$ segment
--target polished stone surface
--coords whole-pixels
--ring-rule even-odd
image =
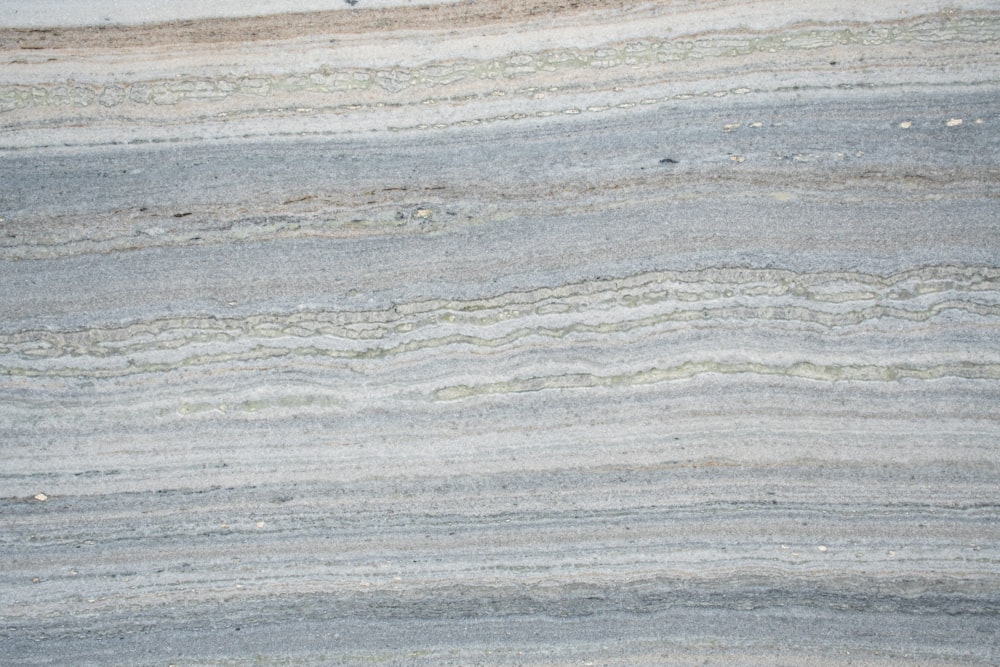
[[[1000,656],[1000,11],[993,2],[615,1],[522,0],[423,4],[360,1],[323,12],[319,3],[272,2],[178,5],[161,17],[145,2],[66,5],[10,0],[0,30],[0,661],[4,664],[991,665]]]

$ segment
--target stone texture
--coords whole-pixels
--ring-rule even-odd
[[[141,4],[59,17],[21,0],[0,31],[0,662],[7,664],[530,664],[993,665],[1000,654],[1000,135],[1000,13],[993,2],[584,2],[353,3],[328,12],[295,2],[221,6],[215,18],[192,6],[144,23]]]

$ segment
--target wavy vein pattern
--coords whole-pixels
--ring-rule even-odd
[[[562,95],[584,85],[544,86],[548,77],[558,76],[561,82],[586,72],[589,86],[620,73],[614,70],[628,67],[631,80],[655,82],[686,61],[720,60],[807,50],[827,50],[851,45],[863,47],[914,46],[924,48],[944,40],[979,45],[991,43],[997,31],[996,17],[988,15],[956,18],[939,15],[853,27],[812,25],[774,35],[767,32],[722,33],[670,40],[646,39],[607,44],[591,49],[564,48],[514,54],[487,60],[463,58],[432,62],[419,67],[370,68],[362,67],[333,68],[329,65],[292,74],[272,75],[226,75],[217,79],[206,77],[107,83],[62,82],[37,85],[9,85],[0,89],[0,111],[9,112],[43,107],[100,108],[228,102],[236,103],[239,98],[288,100],[297,96],[319,102],[319,109],[336,105],[348,110],[359,110],[367,92],[398,94],[411,89],[434,91],[434,96],[409,102],[413,105],[471,101],[492,96],[514,95],[535,98],[542,91]],[[753,92],[749,87],[715,93],[743,95]],[[499,86],[483,92],[472,92],[484,82]],[[317,108],[295,108],[300,113],[316,113]],[[587,107],[592,113],[613,107]],[[541,117],[552,114],[543,110],[534,113]],[[459,124],[476,124],[477,118]],[[661,101],[644,99],[645,105]],[[628,103],[619,103],[618,108],[629,108]]]
[[[150,384],[167,372],[217,376],[252,364],[255,370],[292,370],[320,385],[336,386],[346,402],[359,395],[369,400],[380,375],[387,387],[406,386],[407,394],[425,378],[436,378],[426,395],[441,399],[510,391],[666,381],[708,372],[781,374],[824,380],[887,380],[949,376],[997,379],[998,358],[983,324],[1000,315],[999,271],[991,268],[928,267],[886,277],[854,273],[799,274],[791,271],[736,269],[646,273],[615,280],[590,281],[469,301],[436,300],[398,304],[385,311],[324,311],[230,317],[163,318],[112,328],[90,328],[74,331],[27,331],[0,336],[0,349],[5,355],[4,374],[10,377],[117,380],[116,392],[129,383],[140,383],[148,399]],[[511,378],[472,386],[447,384],[468,373]],[[552,372],[532,377],[516,377],[519,371],[530,374],[542,355]],[[948,352],[939,348],[944,333],[966,344]],[[773,337],[780,336],[799,357],[773,347]]]
[[[990,665],[1000,654],[1000,298],[998,12],[994,2],[635,2],[347,3],[336,11],[256,2],[227,16],[152,23],[47,19],[18,0],[0,34],[0,663],[9,664],[227,664]]]

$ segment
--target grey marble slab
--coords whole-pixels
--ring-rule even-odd
[[[295,2],[175,8],[143,19],[143,3],[63,15],[16,0],[0,34],[0,664],[992,665],[1000,656],[1000,14],[992,2],[585,2],[347,3],[334,12]]]

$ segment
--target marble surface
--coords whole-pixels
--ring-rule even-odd
[[[6,665],[384,664],[595,665],[990,665],[1000,660],[1000,15],[995,1],[576,1],[281,3],[50,3],[4,0],[0,17],[0,661]]]

